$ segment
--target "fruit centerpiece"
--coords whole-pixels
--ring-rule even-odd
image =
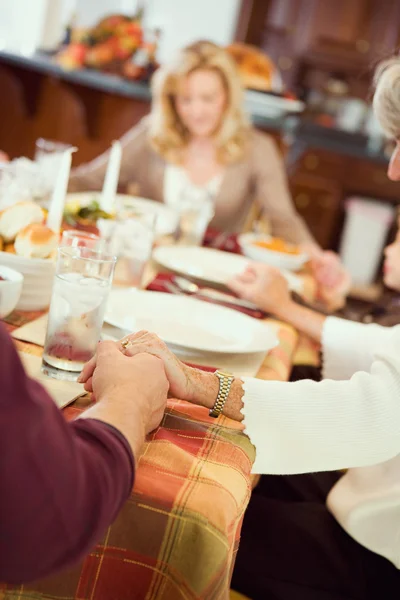
[[[132,17],[119,14],[111,15],[101,20],[94,28],[80,32],[73,32],[71,43],[63,48],[56,57],[58,64],[65,69],[70,70],[85,68],[96,69],[120,75],[129,79],[140,80],[145,80],[149,78],[157,66],[155,58],[158,36],[158,32],[145,32],[142,25],[142,15],[140,13]]]

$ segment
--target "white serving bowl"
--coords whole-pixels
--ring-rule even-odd
[[[0,252],[0,265],[13,269],[23,275],[23,283],[22,292],[16,307],[19,310],[28,311],[43,310],[49,306],[51,295],[55,270],[55,263],[53,259],[24,258],[11,253]]]
[[[266,241],[273,238],[264,234],[248,233],[246,234],[242,234],[238,237],[238,241],[241,247],[243,254],[255,261],[265,263],[278,268],[293,271],[299,271],[309,259],[306,253],[296,254],[290,254],[267,249],[255,245],[255,242],[263,240]]]
[[[11,268],[0,266],[0,277],[4,278],[4,280],[0,280],[0,318],[3,318],[10,314],[15,308],[20,298],[24,280],[23,275]]]

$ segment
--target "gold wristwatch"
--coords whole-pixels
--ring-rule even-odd
[[[232,374],[217,370],[215,373],[219,380],[219,391],[215,402],[213,408],[209,412],[209,416],[216,418],[222,413],[225,404],[229,394],[234,378]]]

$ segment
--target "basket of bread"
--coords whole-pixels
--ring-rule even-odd
[[[39,205],[32,201],[23,201],[9,206],[0,212],[0,265],[12,268],[24,276],[24,283],[17,309],[24,310],[40,310],[45,308],[49,305],[55,268],[54,256],[60,236],[45,225],[46,213]]]

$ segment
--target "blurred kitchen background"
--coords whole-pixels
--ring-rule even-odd
[[[271,77],[257,77],[257,63],[242,66],[242,73],[248,86],[246,105],[256,126],[274,136],[285,158],[292,195],[298,211],[303,215],[319,243],[325,248],[340,249],[346,264],[359,274],[359,284],[371,284],[379,265],[360,275],[360,248],[375,249],[374,261],[379,262],[382,245],[390,235],[395,206],[400,201],[400,184],[388,180],[386,172],[392,141],[385,140],[373,116],[370,105],[372,76],[376,63],[395,52],[400,42],[400,0],[0,0],[0,148],[12,156],[33,156],[36,138],[42,137],[71,144],[80,149],[74,156],[75,166],[97,156],[149,111],[150,101],[149,79],[159,63],[171,57],[176,49],[198,39],[209,39],[225,46],[237,42],[252,45],[266,53],[272,61]],[[136,18],[125,22],[120,15]],[[111,46],[108,42],[111,36],[117,42]]]

